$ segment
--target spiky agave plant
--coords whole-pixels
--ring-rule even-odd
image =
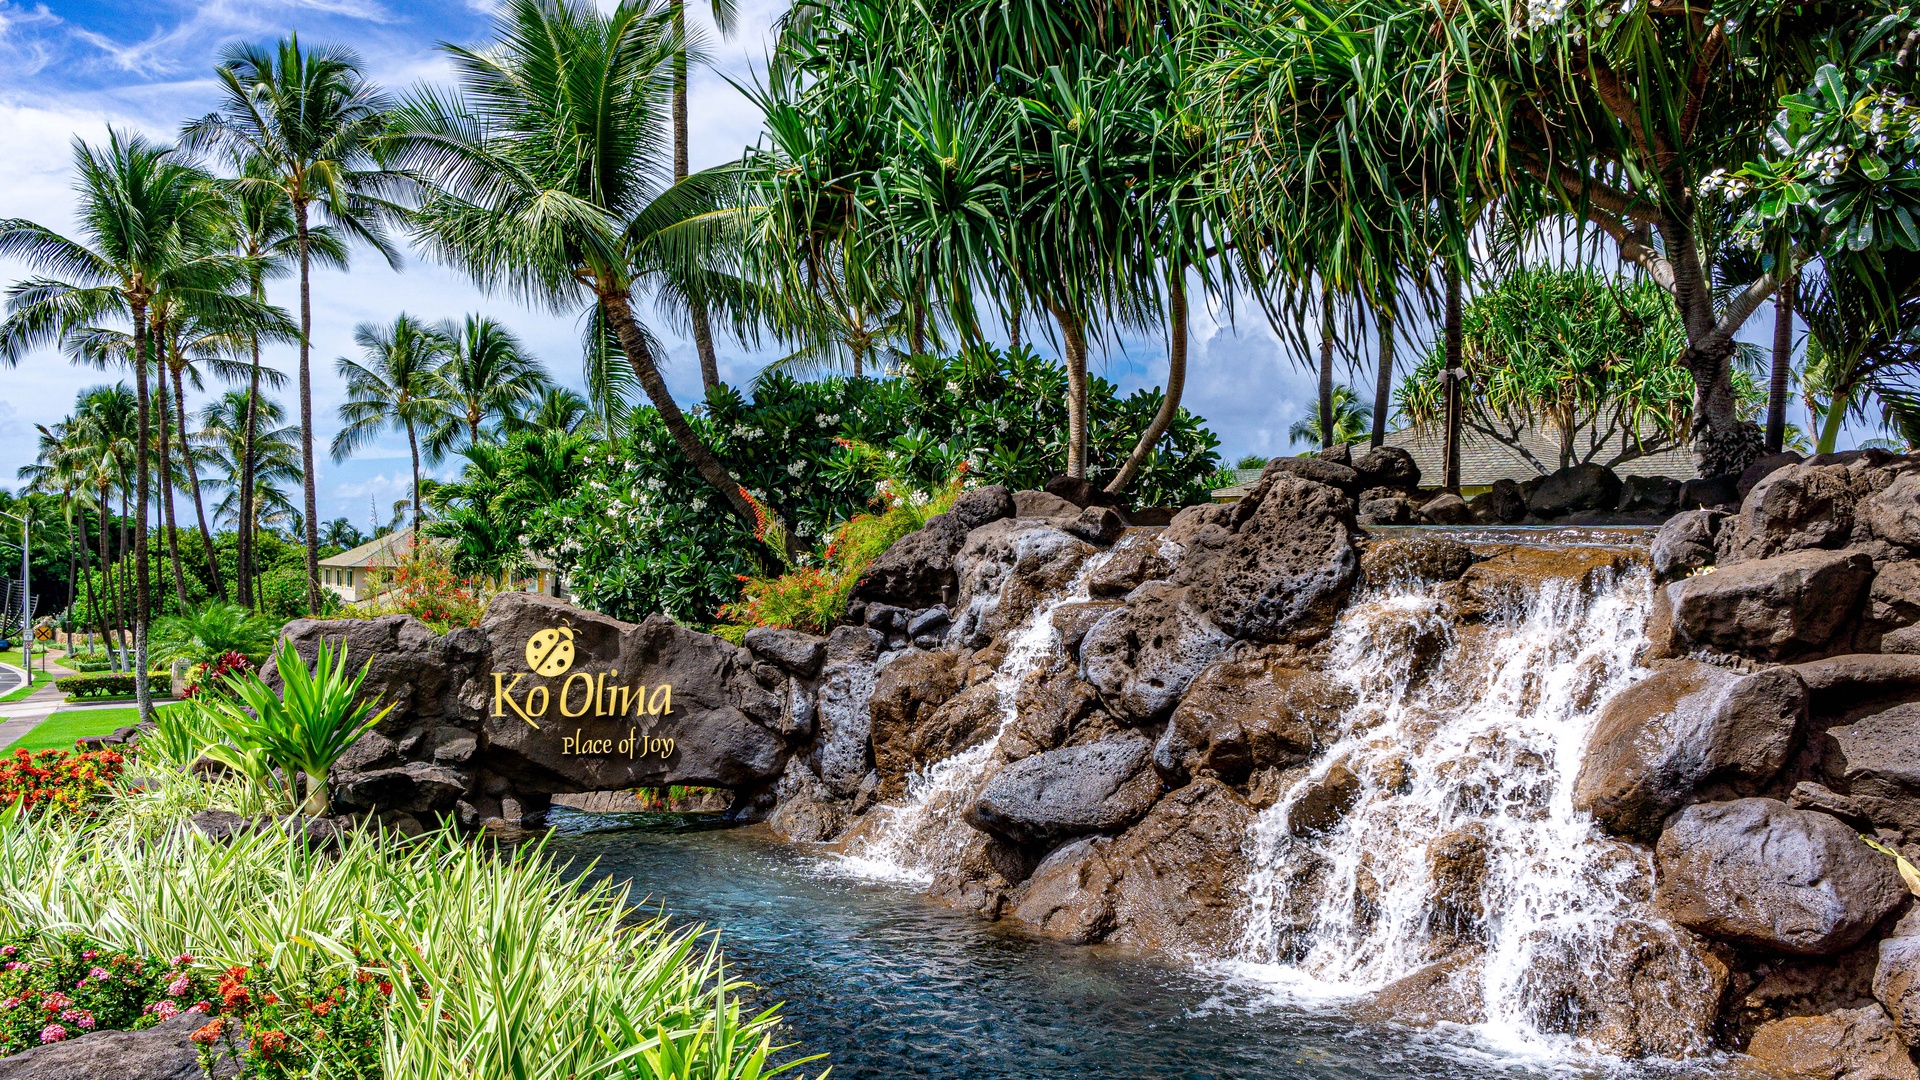
[[[344,645],[337,654],[323,641],[311,670],[290,643],[283,641],[272,656],[283,687],[278,694],[253,672],[233,673],[223,680],[227,694],[208,702],[237,756],[257,752],[284,773],[290,802],[295,774],[304,773],[308,779],[308,796],[301,810],[310,815],[324,814],[330,802],[326,778],[333,764],[363,734],[391,712],[392,703],[375,711],[374,703],[360,700],[360,689],[371,663],[349,675]]]

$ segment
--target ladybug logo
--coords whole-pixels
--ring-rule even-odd
[[[535,674],[551,677],[565,673],[571,666],[574,660],[574,632],[570,626],[539,631],[529,638],[525,650],[525,656],[528,666]]]

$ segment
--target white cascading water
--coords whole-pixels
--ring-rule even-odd
[[[1067,587],[1038,606],[1025,625],[1007,637],[1007,650],[993,677],[1001,721],[987,740],[909,777],[907,798],[900,804],[877,806],[870,813],[878,821],[849,838],[840,862],[844,869],[859,876],[925,884],[940,870],[957,866],[965,847],[980,834],[962,820],[965,809],[976,798],[996,766],[1001,737],[1017,716],[1017,695],[1025,679],[1044,664],[1065,659],[1051,616],[1060,605],[1089,600],[1088,583],[1092,573],[1108,556],[1105,552],[1088,559]]]
[[[1643,570],[1610,577],[1586,592],[1574,581],[1549,581],[1526,605],[1480,627],[1457,628],[1437,600],[1423,590],[1395,589],[1360,598],[1339,618],[1326,669],[1351,688],[1358,702],[1344,717],[1339,737],[1277,803],[1259,816],[1250,834],[1249,920],[1233,969],[1301,997],[1359,997],[1438,960],[1451,944],[1434,924],[1428,844],[1464,828],[1485,836],[1486,865],[1478,933],[1485,957],[1475,973],[1484,1010],[1481,1038],[1506,1050],[1533,1052],[1562,1048],[1567,1037],[1544,1036],[1528,975],[1543,948],[1592,970],[1606,962],[1604,944],[1621,919],[1646,915],[1629,893],[1646,872],[1645,857],[1603,837],[1572,804],[1572,790],[1588,734],[1605,700],[1637,679],[1632,657],[1642,643],[1652,582]],[[1360,778],[1359,794],[1342,822],[1325,832],[1294,836],[1288,818],[1313,783],[1342,765]]]

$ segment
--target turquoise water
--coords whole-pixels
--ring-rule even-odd
[[[783,1003],[787,1037],[809,1053],[827,1052],[837,1080],[953,1080],[1143,1078],[1154,1080],[1397,1080],[1401,1078],[1515,1078],[1552,1075],[1688,1078],[1728,1075],[1726,1068],[1510,1062],[1476,1052],[1463,1037],[1358,1025],[1334,1009],[1280,1005],[1261,991],[1214,975],[1109,949],[1065,947],[944,909],[909,888],[856,879],[837,870],[831,860],[779,844],[760,831],[704,828],[641,815],[591,815],[555,810],[552,846],[563,857],[598,860],[597,872],[632,883],[634,899],[673,918],[721,929],[723,948],[739,973],[759,986],[755,1005]]]

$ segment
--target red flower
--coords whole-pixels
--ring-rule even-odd
[[[225,1020],[219,1018],[215,1018],[193,1032],[190,1036],[190,1041],[203,1046],[210,1046],[220,1038],[224,1031]]]

